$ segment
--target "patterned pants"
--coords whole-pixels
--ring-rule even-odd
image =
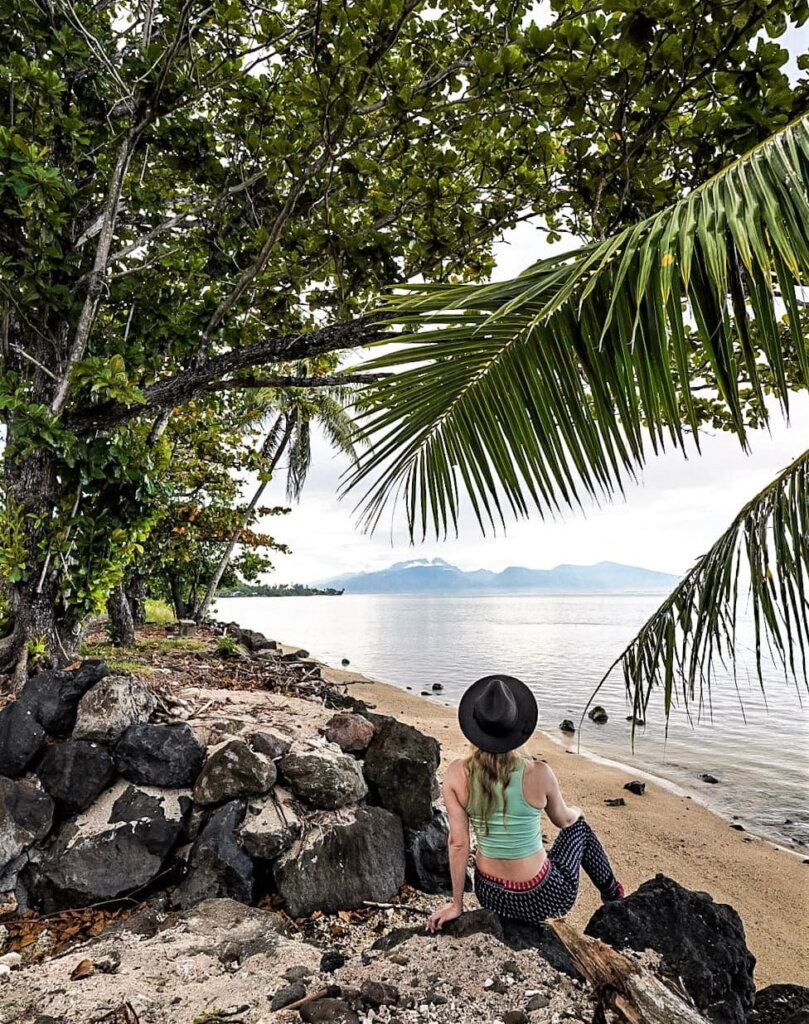
[[[621,898],[624,894],[623,886],[616,878],[600,841],[583,817],[560,831],[539,874],[529,881],[517,883],[495,878],[476,870],[474,889],[480,905],[502,916],[530,923],[540,923],[548,918],[563,916],[572,909],[578,894],[580,869],[584,870],[601,894],[604,901]]]

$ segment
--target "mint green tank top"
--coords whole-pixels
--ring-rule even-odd
[[[541,850],[543,845],[540,824],[541,811],[527,803],[523,795],[523,778],[526,760],[521,760],[512,773],[505,787],[505,816],[503,812],[504,805],[503,794],[497,792],[489,822],[487,835],[482,818],[471,813],[467,804],[467,813],[475,831],[478,849],[484,856],[502,859],[515,859],[529,856]]]

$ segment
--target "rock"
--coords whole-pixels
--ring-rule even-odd
[[[243,799],[231,801],[216,809],[202,830],[191,851],[187,875],[178,887],[177,898],[180,906],[186,908],[202,900],[214,897],[226,897],[247,903],[253,899],[254,877],[252,860],[236,842],[236,830],[245,816],[246,803]]]
[[[197,632],[197,623],[192,619],[180,619],[176,620],[177,634],[180,637],[186,637],[195,636]]]
[[[280,760],[279,768],[295,796],[318,809],[335,809],[358,801],[366,796],[368,790],[359,763],[353,758],[332,747],[324,747],[311,750],[292,750]]]
[[[7,892],[14,888],[19,870],[25,865],[29,848],[46,837],[51,828],[54,809],[53,799],[33,782],[26,779],[14,780],[0,776],[0,893]],[[6,902],[0,897],[0,903]]]
[[[605,709],[599,705],[595,705],[588,713],[588,717],[597,724],[605,724],[608,720],[608,715]]]
[[[555,969],[578,980],[581,976],[575,967],[567,950],[546,923],[531,924],[506,918],[500,918],[502,941],[516,951],[532,948]]]
[[[613,798],[605,799],[604,802],[606,805],[614,807],[621,806],[625,806],[626,802],[624,798],[621,797],[617,798]]]
[[[362,982],[360,990],[360,997],[366,1005],[376,1008],[383,1005],[395,1005],[399,1000],[399,989],[394,985],[369,979]]]
[[[188,725],[183,723],[161,725],[157,724],[139,723],[128,727],[116,745],[114,754],[115,764],[120,774],[134,783],[169,788],[185,788],[193,785],[201,769],[205,752]]]
[[[731,823],[730,828],[734,830],[743,832],[745,831],[745,827],[739,823]]]
[[[345,658],[344,657],[341,661],[342,668],[343,667],[347,667],[350,663],[349,659]]]
[[[632,780],[624,785],[623,789],[627,790],[636,795],[645,795],[645,783],[637,780]]]
[[[559,727],[560,731],[571,734],[576,732],[575,726],[571,719],[565,719],[560,723]]]
[[[339,998],[330,998],[326,997],[304,1004],[299,1011],[301,1020],[309,1024],[359,1024],[360,1018],[347,1002]]]
[[[31,762],[39,751],[45,737],[45,730],[22,700],[16,700],[0,709],[0,776],[13,777],[20,775]]]
[[[76,670],[49,670],[38,673],[30,677],[24,687],[21,699],[48,734],[58,737],[67,737],[74,728],[79,702],[88,689],[110,673],[106,663],[99,659],[85,659]]]
[[[143,888],[161,872],[168,855],[182,833],[184,815],[190,806],[189,796],[175,792],[155,789],[141,791],[122,781],[109,790],[86,811],[62,827],[54,843],[48,847],[35,878],[34,899],[45,913],[111,900]]]
[[[528,1014],[522,1010],[517,1009],[506,1011],[503,1015],[503,1024],[530,1024]]]
[[[753,968],[756,960],[747,948],[742,920],[731,906],[715,903],[707,893],[688,890],[659,873],[623,900],[607,903],[594,914],[585,930],[586,934],[599,938],[619,949],[643,950],[649,948],[659,953],[664,972],[679,978],[699,1010],[711,1019],[722,1024],[744,1024],[754,1000]]]
[[[301,822],[291,805],[290,795],[278,787],[263,799],[250,801],[240,833],[242,844],[250,856],[272,860],[289,848],[301,832]]]
[[[526,1011],[531,1012],[547,1007],[550,1001],[548,997],[541,993],[536,993],[529,997],[526,1003]]]
[[[748,1018],[749,1024],[803,1024],[809,1016],[809,989],[803,986],[790,984],[773,984],[755,993],[754,1007]]]
[[[307,990],[303,981],[298,980],[279,988],[275,993],[272,999],[270,1009],[273,1011],[277,1011],[290,1004],[298,1001],[306,996]]]
[[[405,829],[406,880],[409,884],[422,891],[433,894],[451,894],[452,890],[448,853],[448,823],[446,813],[442,811],[437,811],[430,822],[422,829]],[[471,890],[471,881],[467,874],[466,889]]]
[[[438,796],[437,770],[441,748],[436,740],[423,734],[413,727],[384,716],[374,716],[370,719],[376,726],[376,734],[366,752],[364,772],[370,786],[370,794],[374,802],[399,816],[406,827],[416,829],[426,826],[433,817],[432,800]]]
[[[193,792],[194,801],[198,804],[208,806],[235,799],[245,795],[263,794],[269,791],[275,782],[277,774],[275,766],[266,756],[253,750],[243,738],[235,737],[224,741],[210,750],[195,784]]]
[[[719,784],[719,779],[712,775],[708,773],[703,773],[700,777],[702,781],[708,784]]]
[[[76,722],[72,734],[73,738],[114,744],[131,725],[147,720],[156,707],[156,699],[146,684],[136,677],[108,675],[91,687],[80,700]]]
[[[264,755],[274,761],[284,756],[289,750],[292,744],[292,740],[263,726],[261,729],[247,734],[248,741],[255,751]]]
[[[436,682],[437,683],[433,683],[431,689],[436,692],[439,692],[444,690],[443,684]]]
[[[115,765],[106,747],[86,740],[73,740],[48,746],[36,769],[36,773],[45,789],[55,801],[58,810],[64,815],[76,814],[88,808],[112,782],[115,776]]]
[[[329,742],[337,744],[345,752],[360,752],[366,750],[374,735],[374,727],[366,718],[358,714],[341,712],[334,715],[321,730]]]
[[[404,844],[401,823],[394,815],[380,808],[361,807],[329,812],[322,815],[275,863],[273,869],[278,891],[286,902],[288,913],[294,917],[305,916],[317,909],[327,912],[360,907],[365,900],[384,901],[398,891],[404,880]]]
[[[308,979],[314,974],[314,970],[310,967],[303,965],[294,965],[283,972],[282,977],[289,982],[302,981]]]
[[[346,962],[346,956],[341,952],[337,950],[327,950],[321,958],[320,967],[321,972],[330,973],[342,967]]]

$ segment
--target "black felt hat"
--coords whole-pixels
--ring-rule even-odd
[[[536,699],[526,684],[513,677],[505,675],[491,675],[479,679],[466,690],[461,699],[458,711],[460,729],[469,741],[482,750],[495,753],[501,753],[520,747],[535,730],[538,714]]]

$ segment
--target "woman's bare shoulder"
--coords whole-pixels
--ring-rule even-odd
[[[445,774],[445,779],[459,779],[465,776],[465,758],[457,758],[448,764]]]

